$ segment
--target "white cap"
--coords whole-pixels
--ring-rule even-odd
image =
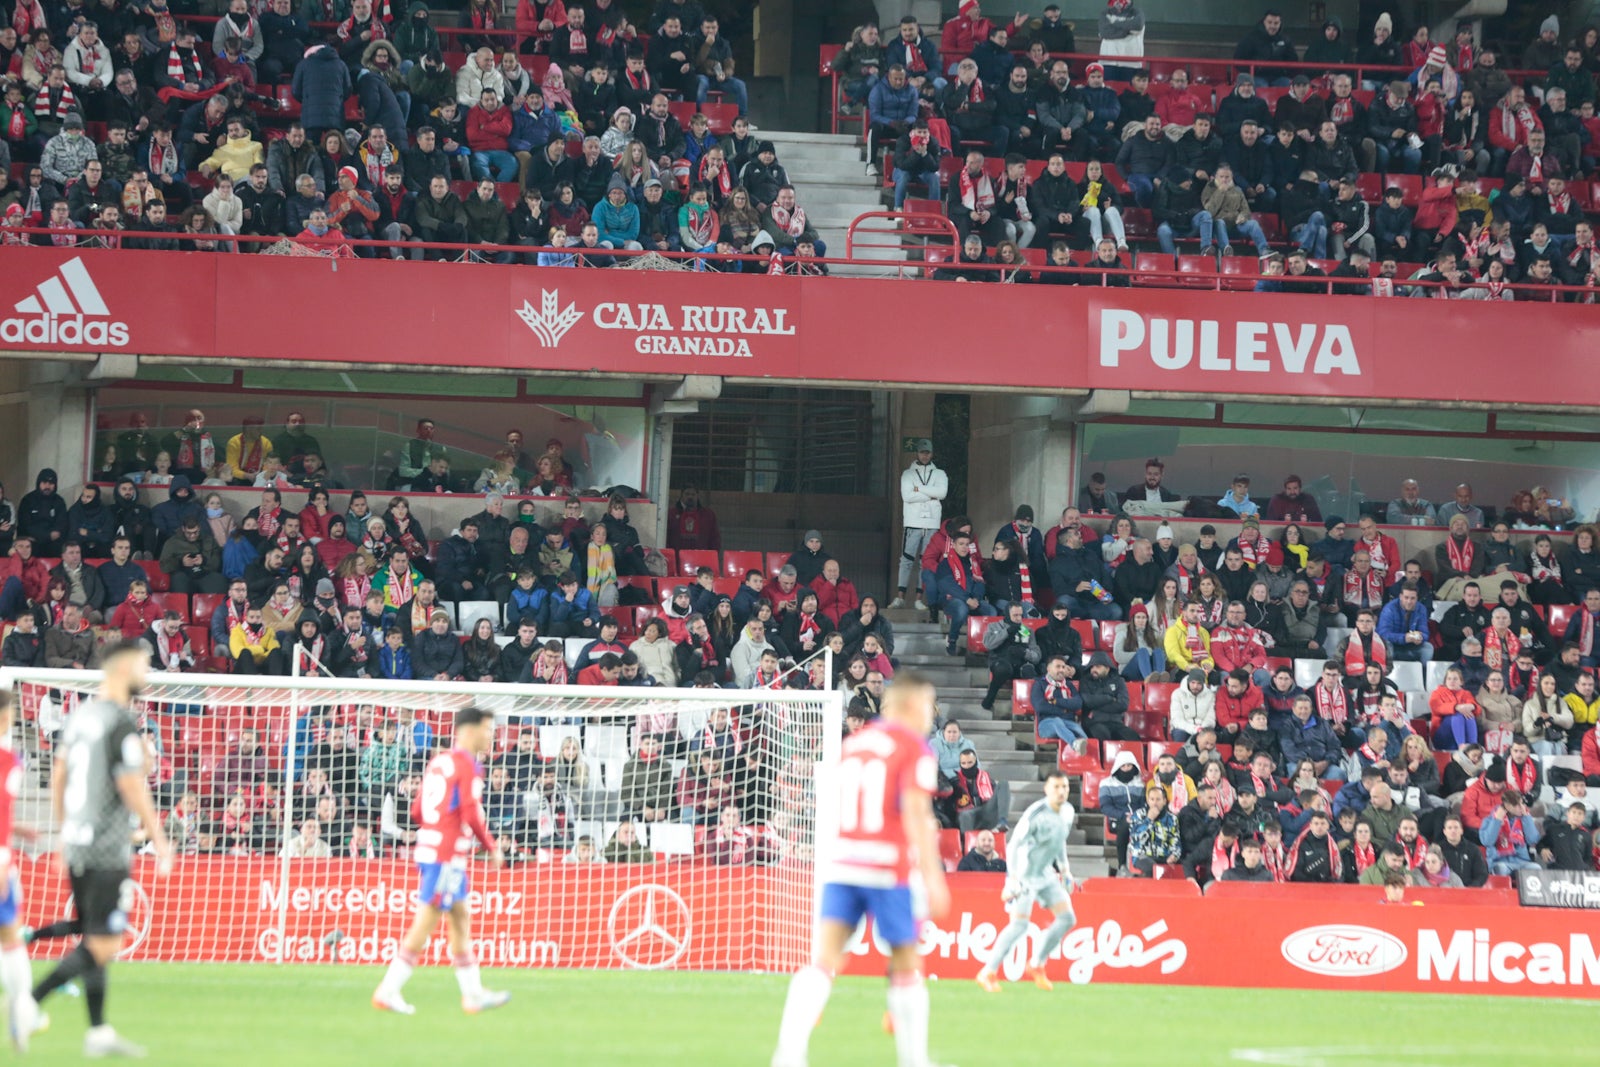
[[[1174,538],[1174,532],[1170,526],[1163,524],[1157,529],[1156,536],[1157,540]]]

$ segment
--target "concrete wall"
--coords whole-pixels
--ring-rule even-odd
[[[81,365],[47,360],[0,360],[0,476],[7,488],[7,497],[15,501],[32,488],[39,469],[53,468],[64,481],[62,493],[88,468],[90,390],[82,382]]]
[[[871,496],[716,492],[709,502],[718,515],[724,548],[789,553],[799,548],[805,531],[814,528],[822,534],[825,551],[840,561],[842,573],[856,583],[861,594],[882,595],[888,588],[886,562],[890,560],[891,526],[899,517],[897,508],[891,513],[882,499]]]

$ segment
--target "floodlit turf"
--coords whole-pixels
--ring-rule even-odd
[[[446,967],[422,970],[406,990],[419,1013],[408,1018],[374,1012],[368,998],[381,972],[373,967],[125,964],[114,966],[108,1005],[112,1023],[150,1048],[153,1063],[213,1067],[240,1065],[520,1065],[766,1067],[787,981],[777,976],[520,970],[485,972],[486,984],[515,992],[508,1008],[471,1018],[460,1013],[453,976]],[[935,1060],[963,1067],[1104,1064],[1274,1064],[1286,1067],[1465,1067],[1600,1062],[1596,1003],[1527,999],[1061,984],[1049,994],[1018,983],[990,996],[969,981],[932,983]],[[841,980],[813,1044],[813,1067],[893,1067],[892,1039],[881,1031],[882,980]],[[40,1064],[77,1063],[85,1024],[83,1000],[57,995],[48,1002],[53,1028],[37,1036],[29,1060]]]

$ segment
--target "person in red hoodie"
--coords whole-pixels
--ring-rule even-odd
[[[958,61],[969,56],[977,45],[988,40],[996,26],[992,21],[982,16],[978,0],[959,0],[957,16],[943,25],[941,36],[940,51],[947,65],[947,75],[954,75]],[[1018,12],[1010,26],[1013,33],[1027,22],[1027,14]]]
[[[1233,734],[1249,725],[1249,717],[1254,710],[1263,707],[1263,699],[1260,689],[1252,684],[1250,671],[1241,667],[1227,673],[1223,686],[1217,692],[1215,698],[1215,714],[1218,728]]]
[[[1460,812],[1461,822],[1473,835],[1478,832],[1485,818],[1493,814],[1500,805],[1507,786],[1505,764],[1501,759],[1494,759],[1481,776],[1469,786],[1463,797]]]
[[[822,573],[811,583],[811,588],[817,593],[820,612],[839,622],[858,613],[860,606],[860,597],[853,583],[841,577],[839,562],[831,559],[823,564]]]
[[[1445,242],[1455,231],[1459,217],[1455,196],[1455,169],[1452,165],[1436,168],[1432,173],[1432,184],[1423,189],[1413,226],[1415,247],[1430,261],[1441,249]]]
[[[1247,624],[1245,604],[1235,600],[1227,607],[1223,624],[1212,632],[1211,654],[1218,670],[1229,674],[1239,669],[1246,672],[1258,689],[1266,686],[1271,677],[1267,669],[1267,636],[1260,630]]]
[[[513,117],[509,108],[505,107],[499,92],[492,89],[486,89],[480,94],[479,105],[468,112],[466,123],[467,142],[472,154],[472,171],[476,180],[481,181],[490,178],[498,183],[516,181],[518,173],[518,160],[508,149],[508,139],[512,131]]]
[[[10,551],[10,556],[15,561],[11,565],[11,573],[20,581],[24,595],[32,603],[41,603],[45,600],[50,578],[50,569],[34,554],[36,546],[33,537],[24,535],[16,539]]]

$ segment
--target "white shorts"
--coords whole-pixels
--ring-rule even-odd
[[[1053,880],[1022,888],[1022,892],[1006,904],[1007,913],[1012,916],[1029,917],[1036,905],[1052,911],[1069,900],[1070,896],[1066,888],[1058,881]]]

